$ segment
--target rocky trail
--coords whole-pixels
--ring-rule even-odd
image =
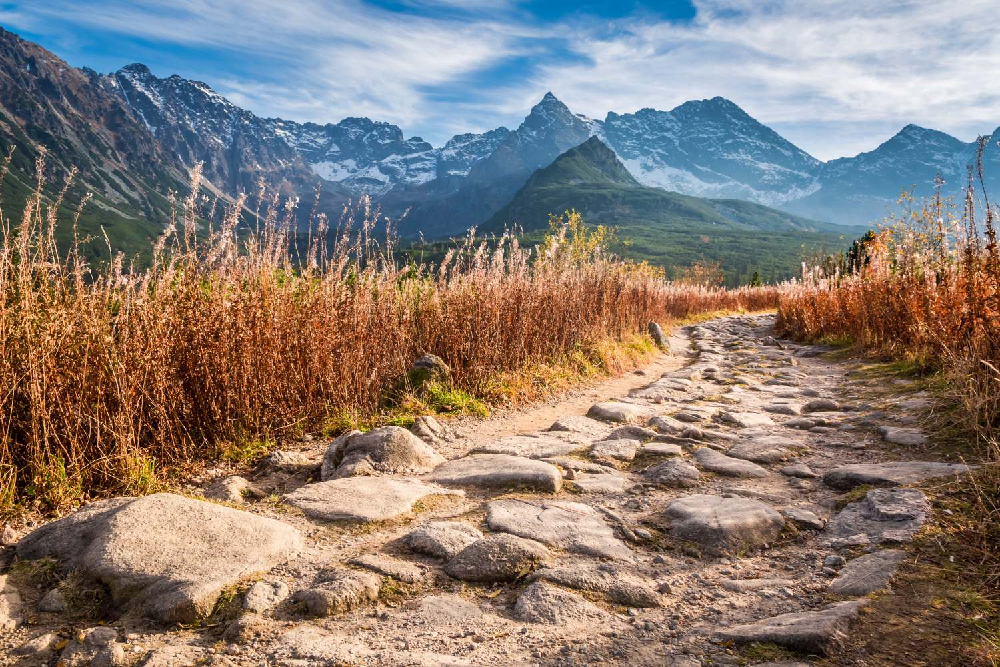
[[[845,377],[846,366],[811,348],[774,338],[773,316],[732,316],[684,328],[646,375],[626,375],[564,401],[489,422],[462,422],[449,429],[423,417],[410,430],[388,427],[273,453],[251,475],[211,479],[189,493],[104,500],[34,529],[7,548],[0,583],[3,665],[545,665],[618,664],[684,667],[747,663],[741,645],[772,642],[801,657],[784,665],[808,665],[838,651],[864,616],[868,594],[886,587],[908,553],[902,548],[929,517],[930,506],[915,482],[965,473],[967,467],[943,461],[892,460],[890,443],[920,459],[920,417],[931,401],[905,386],[869,387]]]

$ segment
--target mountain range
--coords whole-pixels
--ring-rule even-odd
[[[336,218],[347,200],[369,193],[385,214],[403,219],[403,236],[437,238],[464,233],[469,227],[496,224],[501,211],[528,211],[513,200],[532,178],[566,152],[595,137],[608,148],[632,181],[626,186],[635,197],[669,192],[711,200],[706,206],[719,213],[722,200],[738,200],[772,207],[820,222],[861,225],[883,218],[903,189],[914,187],[916,195],[930,194],[936,174],[942,175],[953,193],[963,184],[966,166],[974,159],[975,146],[940,132],[910,125],[870,152],[826,162],[814,158],[722,97],[685,103],[669,111],[643,109],[631,114],[608,113],[602,121],[575,114],[551,93],[546,93],[514,131],[501,127],[478,134],[458,134],[438,148],[418,137],[407,138],[398,126],[366,118],[349,118],[323,125],[260,117],[231,103],[205,83],[174,76],[160,78],[138,63],[109,74],[74,68],[41,47],[0,28],[0,148],[16,147],[15,162],[4,187],[5,204],[23,194],[33,179],[33,160],[44,148],[50,177],[57,180],[75,165],[107,223],[126,227],[137,244],[155,234],[169,215],[168,190],[183,192],[191,166],[201,161],[208,191],[224,198],[265,185],[280,192],[310,199],[317,188],[322,192],[319,209]],[[816,223],[798,222],[799,227],[820,231]]]

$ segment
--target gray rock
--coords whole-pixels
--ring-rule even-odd
[[[549,560],[551,554],[543,545],[531,540],[507,534],[489,535],[465,548],[445,564],[445,571],[449,576],[466,581],[493,582],[513,581],[526,576]]]
[[[0,629],[7,630],[11,630],[20,625],[23,620],[23,603],[20,594],[16,588],[10,584],[6,575],[0,575]]]
[[[591,494],[617,494],[625,492],[627,481],[625,477],[616,473],[595,474],[584,473],[574,476],[573,482],[581,492]]]
[[[916,489],[894,489],[871,489],[862,501],[848,504],[828,525],[826,530],[827,542],[833,546],[846,546],[885,543],[909,542],[925,521],[929,506],[923,493]]]
[[[415,474],[429,472],[445,460],[428,445],[406,429],[396,426],[385,426],[365,433],[353,432],[336,439],[327,450],[323,464],[324,480],[363,475],[388,474]]]
[[[223,589],[252,574],[263,572],[296,556],[303,546],[300,532],[281,522],[222,506],[170,494],[155,494],[141,498],[120,498],[94,503],[65,518],[42,526],[22,540],[16,548],[19,558],[29,560],[54,556],[64,570],[74,570],[105,585],[119,611],[134,610],[165,622],[191,622],[209,613]]]
[[[323,617],[345,612],[377,600],[381,584],[381,578],[371,573],[341,569],[328,573],[332,578],[312,588],[299,591],[293,595],[292,602],[302,607],[309,616]]]
[[[99,626],[81,631],[77,637],[67,645],[60,655],[58,663],[67,667],[87,667],[91,665],[111,667],[117,665],[124,667],[125,663],[121,660],[123,652],[113,650],[117,637],[117,633],[114,629],[109,627]]]
[[[786,415],[791,416],[799,416],[801,413],[801,408],[795,405],[786,403],[772,403],[764,406],[764,410],[769,413]]]
[[[894,486],[918,483],[930,479],[964,474],[970,472],[971,468],[963,464],[955,464],[932,462],[913,462],[892,462],[872,464],[854,464],[838,467],[824,474],[823,482],[832,488],[846,490],[865,484],[876,486]]]
[[[555,437],[547,437],[543,435],[514,435],[477,446],[471,450],[471,454],[501,454],[536,459],[562,456],[580,448],[580,445]]]
[[[745,551],[754,549],[774,541],[784,527],[784,520],[780,514],[770,507],[758,501],[740,497],[726,498],[718,496],[697,494],[680,498],[670,503],[666,509],[666,515],[670,521],[670,534],[677,538],[698,543],[709,553],[718,555]]]
[[[720,421],[737,426],[741,428],[750,428],[774,426],[775,425],[772,419],[766,415],[760,413],[746,412],[723,411],[719,415]]]
[[[266,472],[281,472],[295,474],[309,474],[321,468],[321,462],[304,451],[276,450],[267,455],[260,463],[260,468]]]
[[[607,614],[580,596],[543,581],[535,581],[521,592],[514,607],[514,616],[521,621],[557,625],[575,625],[602,622],[607,618]]]
[[[800,418],[795,418],[785,421],[782,425],[789,428],[804,430],[808,430],[818,426],[815,419],[804,417],[798,417]]]
[[[533,579],[550,581],[560,585],[579,590],[598,593],[607,598],[610,602],[631,607],[649,608],[662,606],[662,598],[651,584],[618,565],[610,563],[578,563],[576,564],[541,569],[533,575]]]
[[[486,522],[491,530],[506,532],[573,552],[611,559],[630,559],[633,553],[623,542],[615,537],[612,529],[592,507],[580,503],[552,500],[540,500],[504,499],[488,503],[486,509]]]
[[[693,412],[679,412],[672,415],[673,418],[679,421],[687,423],[696,423],[704,421],[707,416]]]
[[[803,463],[795,463],[797,464],[788,465],[781,468],[780,472],[785,475],[791,477],[807,479],[819,477],[813,470]]]
[[[230,643],[248,643],[261,640],[274,632],[275,624],[255,614],[245,614],[230,622],[223,633],[223,638]]]
[[[590,417],[608,422],[631,423],[641,422],[647,411],[639,406],[615,401],[610,402],[602,402],[594,404],[589,410],[587,414]]]
[[[421,582],[424,578],[424,570],[418,566],[408,562],[381,554],[364,554],[351,560],[350,564],[387,576],[403,583],[414,584]]]
[[[269,610],[277,605],[289,596],[290,592],[288,587],[285,583],[278,581],[258,581],[253,584],[244,595],[243,608],[248,611],[260,614]]]
[[[610,466],[598,463],[570,457],[549,457],[541,460],[547,463],[558,466],[564,470],[597,474],[618,474],[617,468]]]
[[[39,602],[38,607],[40,611],[51,613],[61,613],[66,611],[67,607],[67,603],[63,592],[58,588],[53,588],[44,595]]]
[[[447,434],[445,427],[434,417],[428,415],[426,416],[420,416],[416,418],[410,428],[410,432],[429,445],[435,445],[445,438]]]
[[[648,420],[649,426],[662,433],[680,435],[694,428],[687,424],[669,416],[654,416]]]
[[[679,444],[652,442],[642,445],[640,452],[643,454],[657,456],[680,456],[683,451]]]
[[[761,579],[730,579],[722,581],[722,587],[728,591],[740,593],[753,592],[765,589],[776,589],[793,586],[795,582],[791,580],[778,578],[763,578]]]
[[[754,623],[729,628],[716,633],[719,639],[738,643],[771,642],[804,653],[824,655],[834,652],[844,644],[850,624],[865,601],[859,600],[835,603],[817,611],[788,613]]]
[[[789,508],[782,511],[783,516],[794,525],[799,528],[810,530],[820,530],[825,527],[826,522],[811,511],[799,508]]]
[[[655,484],[672,488],[691,488],[701,484],[702,476],[698,469],[683,460],[676,459],[666,461],[652,467],[645,471],[644,475],[647,480]]]
[[[655,431],[638,425],[628,425],[615,428],[602,440],[614,440],[619,439],[636,440],[643,442],[653,439],[658,435]]]
[[[434,521],[418,527],[403,537],[403,542],[414,551],[443,559],[450,559],[469,545],[483,538],[482,533],[470,524],[459,521]]]
[[[647,326],[647,330],[654,343],[662,350],[669,352],[670,350],[669,341],[659,324],[655,322],[649,322]]]
[[[883,550],[864,555],[849,562],[840,573],[838,577],[831,582],[829,589],[832,594],[850,596],[862,596],[881,589],[887,586],[900,564],[906,557],[906,552],[898,550]]]
[[[758,463],[774,463],[788,460],[796,455],[791,448],[801,446],[800,442],[780,436],[762,436],[738,443],[727,451],[728,456]]]
[[[240,476],[227,476],[213,482],[206,488],[204,494],[206,498],[214,500],[236,504],[241,504],[248,498],[258,499],[264,497],[264,493],[255,487],[246,479]]]
[[[641,443],[637,440],[627,439],[616,439],[614,440],[604,440],[596,442],[592,445],[590,452],[590,456],[597,460],[607,460],[632,461],[639,449]]]
[[[805,403],[803,407],[803,412],[834,412],[842,410],[841,406],[838,402],[831,399],[823,398],[816,398]]]
[[[300,509],[311,518],[330,521],[364,522],[393,520],[411,512],[415,503],[426,497],[440,495],[463,495],[462,493],[414,479],[379,477],[350,477],[306,485],[284,496],[285,502]]]
[[[483,488],[522,488],[546,492],[559,492],[562,484],[562,476],[556,466],[540,461],[520,457],[498,454],[476,454],[444,462],[429,475],[428,479],[445,485],[464,486],[473,486]]]
[[[693,451],[692,456],[701,468],[708,471],[727,476],[749,478],[764,478],[770,475],[768,470],[754,463],[730,457],[707,447],[703,447]]]
[[[551,425],[548,430],[554,432],[563,432],[574,433],[594,437],[604,437],[610,432],[611,428],[607,423],[589,417],[572,415],[560,418]]]
[[[879,428],[879,432],[885,441],[894,444],[909,446],[919,446],[927,443],[927,438],[920,428],[890,427],[883,426]]]
[[[57,634],[50,632],[32,638],[26,641],[11,651],[12,656],[30,658],[36,662],[33,664],[48,664],[49,659],[56,653],[56,646],[61,640]]]
[[[430,383],[449,384],[452,378],[451,369],[439,356],[427,353],[421,356],[413,363],[407,374],[410,386],[414,388],[419,389]]]

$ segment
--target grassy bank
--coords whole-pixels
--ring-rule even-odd
[[[723,290],[668,284],[657,270],[610,256],[597,233],[586,231],[581,221],[555,230],[536,248],[523,248],[510,238],[491,248],[471,240],[434,266],[398,262],[392,244],[373,239],[376,217],[364,203],[333,226],[319,217],[306,247],[292,243],[295,207],[277,199],[238,203],[214,229],[205,222],[196,173],[193,190],[152,250],[149,268],[133,269],[122,255],[113,262],[92,265],[72,246],[67,250],[55,241],[67,226],[75,236],[76,221],[57,218],[62,202],[44,202],[41,183],[17,219],[4,210],[0,267],[0,507],[6,513],[27,507],[45,511],[107,494],[144,492],[167,472],[195,462],[262,452],[271,442],[407,413],[406,370],[425,351],[440,355],[453,370],[453,381],[435,401],[459,410],[482,403],[530,400],[549,384],[614,369],[621,359],[645,353],[639,335],[648,323],[719,310],[757,310],[777,306],[777,288]],[[247,225],[239,207],[255,207],[260,213]]]

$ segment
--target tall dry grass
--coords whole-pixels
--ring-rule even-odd
[[[242,196],[213,228],[205,219],[206,203],[199,196],[200,170],[194,172],[191,194],[178,204],[174,220],[154,246],[147,269],[128,265],[120,255],[108,264],[89,266],[76,245],[67,252],[55,244],[55,227],[76,222],[56,220],[58,203],[45,200],[40,165],[37,189],[16,224],[0,212],[0,449],[0,511],[34,505],[44,510],[104,494],[145,492],[165,473],[192,462],[210,460],[239,445],[263,439],[278,440],[322,427],[344,414],[376,414],[401,383],[412,360],[427,351],[439,355],[453,368],[456,387],[481,396],[497,376],[638,333],[648,321],[718,310],[775,308],[778,299],[775,287],[732,291],[665,284],[659,271],[611,258],[577,217],[557,227],[541,247],[527,250],[510,237],[493,250],[471,238],[437,266],[405,264],[396,258],[391,240],[379,244],[374,236],[376,214],[366,200],[346,213],[333,229],[320,215],[304,243],[294,243],[295,205],[258,193],[255,216],[244,214],[250,204]]]
[[[1000,595],[1000,452],[1000,257],[996,228],[998,212],[983,185],[982,156],[986,140],[981,140],[978,164],[970,170],[965,199],[960,207],[939,196],[917,204],[908,199],[908,211],[895,218],[857,250],[849,263],[833,263],[824,270],[816,266],[804,271],[804,280],[780,296],[778,327],[800,340],[839,339],[879,356],[915,362],[946,380],[942,383],[957,409],[947,411],[972,463],[985,463],[970,480],[957,483],[951,503],[956,509],[940,519],[945,535],[944,548],[958,549],[969,569],[964,576],[965,583],[982,587],[994,596]]]

